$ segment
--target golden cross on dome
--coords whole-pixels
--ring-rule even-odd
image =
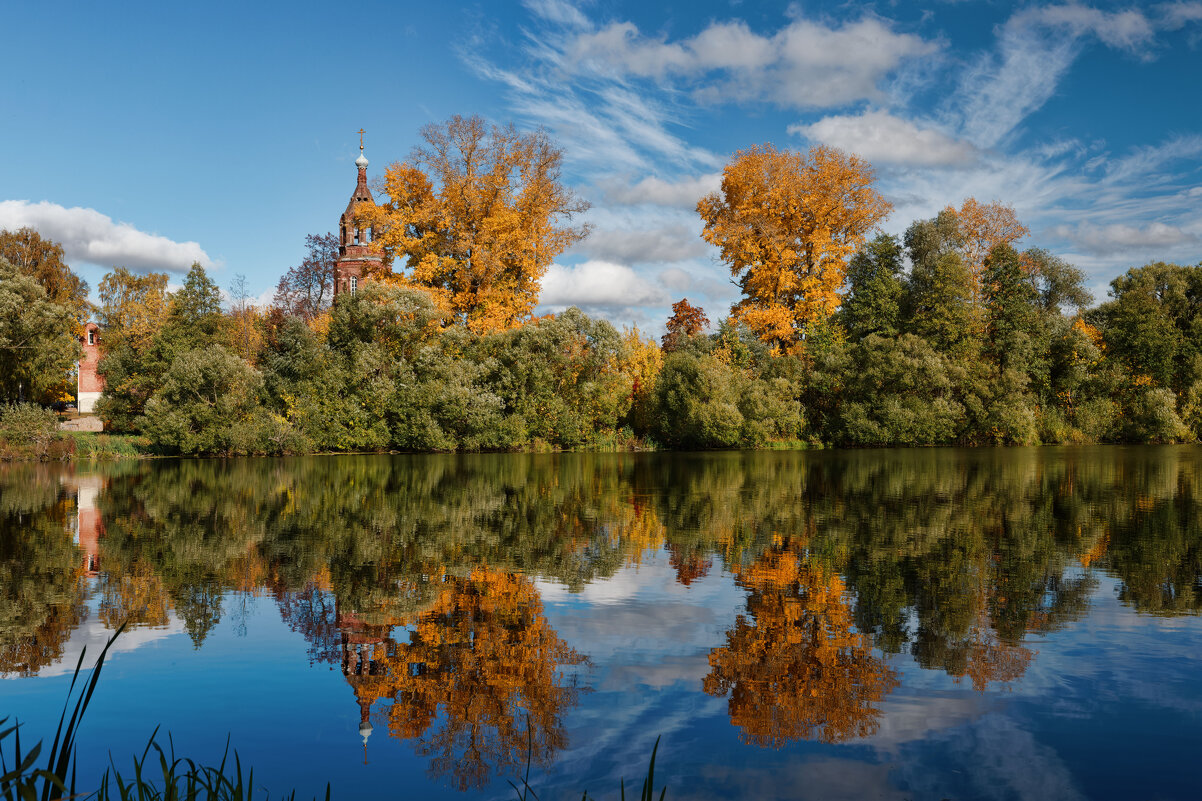
[[[362,151],[364,144],[363,139],[365,131],[362,127],[358,132],[360,136],[360,147]]]

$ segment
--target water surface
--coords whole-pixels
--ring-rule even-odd
[[[275,460],[154,461],[101,468],[13,465],[0,472],[0,716],[18,715],[33,735],[51,733],[80,649],[93,653],[125,621],[82,734],[81,779],[100,775],[111,751],[120,766],[160,724],[183,755],[216,762],[228,737],[265,786],[319,796],[330,781],[336,797],[500,798],[528,759],[540,798],[616,797],[619,777],[640,778],[657,737],[662,737],[657,771],[673,798],[1197,798],[1202,785],[1195,760],[1202,751],[1202,461],[1196,446],[792,453],[319,457]]]

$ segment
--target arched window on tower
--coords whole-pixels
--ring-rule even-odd
[[[357,290],[357,280],[358,280],[356,276],[351,276],[349,280],[350,292],[352,296],[356,294]]]
[[[354,230],[354,244],[357,245],[361,244],[361,230],[359,226],[356,226]]]

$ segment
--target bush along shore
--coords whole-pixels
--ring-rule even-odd
[[[447,322],[425,292],[376,282],[354,296],[340,296],[324,319],[313,321],[272,311],[260,321],[261,342],[249,360],[222,341],[215,300],[204,316],[166,325],[148,349],[116,348],[101,363],[110,384],[98,408],[114,431],[141,434],[163,452],[187,454],[272,454],[323,451],[416,451],[972,445],[1114,442],[1190,442],[1202,435],[1202,313],[1193,298],[1202,297],[1202,266],[1149,265],[1115,279],[1112,301],[1085,313],[1072,306],[1082,300],[1081,274],[1041,253],[1030,268],[1009,248],[995,252],[990,289],[980,307],[971,301],[965,272],[954,258],[918,259],[909,278],[900,274],[900,246],[884,237],[852,259],[851,292],[836,316],[795,349],[772,346],[738,322],[722,320],[711,334],[673,319],[662,345],[573,309],[510,330],[481,335]],[[184,331],[215,331],[182,342]]]

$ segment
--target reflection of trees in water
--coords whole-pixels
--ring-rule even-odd
[[[59,659],[72,632],[86,617],[87,590],[83,581],[85,557],[73,541],[72,519],[75,503],[60,485],[56,474],[43,466],[20,466],[5,469],[0,484],[0,674],[13,673],[30,676]]]
[[[295,627],[317,640],[316,652],[331,655],[337,642],[339,663],[359,702],[364,732],[370,734],[369,713],[378,700],[388,703],[383,713],[391,736],[413,741],[416,752],[429,759],[433,776],[448,776],[459,789],[485,786],[491,776],[523,765],[529,746],[535,763],[546,766],[568,742],[561,717],[576,702],[577,686],[564,678],[561,669],[580,664],[584,658],[560,639],[544,617],[538,594],[530,577],[479,567],[465,576],[435,576],[435,593],[428,607],[409,618],[405,616],[370,624],[338,604],[334,612],[314,587],[281,601]],[[408,641],[394,640],[393,626],[408,626]]]
[[[811,607],[811,589],[840,581],[852,602],[813,613],[825,621],[851,614],[844,652],[871,645],[984,687],[1022,676],[1032,655],[1024,643],[1030,633],[1052,631],[1084,615],[1099,567],[1119,577],[1121,598],[1139,612],[1192,615],[1202,610],[1202,543],[1198,455],[1190,448],[1037,449],[615,455],[330,457],[286,460],[162,461],[117,467],[98,497],[105,528],[98,591],[104,624],[162,625],[173,608],[198,645],[219,620],[240,614],[228,591],[268,592],[280,601],[288,623],[307,634],[313,660],[341,662],[346,627],[331,607],[353,611],[357,625],[390,627],[395,620],[415,621],[444,601],[446,582],[464,582],[480,564],[503,574],[542,575],[576,590],[662,547],[683,586],[721,565],[752,591],[753,606],[736,626],[711,682],[733,688],[758,665],[785,664],[801,646],[784,620]],[[32,670],[52,659],[82,615],[79,551],[71,542],[71,494],[53,467],[0,470],[0,630],[8,669]],[[754,578],[804,540],[808,545],[792,590]],[[775,722],[766,731],[812,730],[819,737],[842,731],[819,715]],[[736,652],[760,647],[765,663]]]
[[[870,640],[854,630],[850,601],[842,578],[807,553],[800,543],[791,539],[768,549],[753,563],[737,571],[736,581],[752,592],[746,604],[750,618],[740,615],[724,646],[713,650],[709,657],[711,671],[704,681],[704,691],[716,695],[730,694],[729,709],[732,723],[740,728],[745,739],[758,745],[779,746],[798,737],[836,743],[875,732],[881,700],[899,683],[893,671],[873,653]]]

